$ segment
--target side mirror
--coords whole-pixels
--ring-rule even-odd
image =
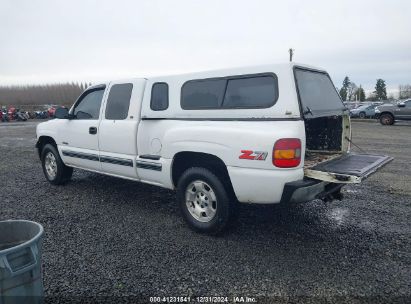
[[[399,102],[398,107],[405,107],[405,103],[400,103]]]
[[[56,108],[55,114],[55,118],[60,119],[68,119],[69,117],[69,112],[67,108],[58,108],[57,110]]]

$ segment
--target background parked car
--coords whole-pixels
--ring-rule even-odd
[[[395,120],[411,120],[411,99],[406,99],[408,100],[401,101],[396,104],[386,104],[376,107],[376,118],[379,118],[381,124],[386,125],[391,125],[395,123]]]
[[[378,106],[370,104],[372,105],[366,104],[368,105],[362,105],[354,109],[351,109],[350,112],[351,117],[355,117],[366,118],[368,117],[371,118],[375,117],[375,108]]]

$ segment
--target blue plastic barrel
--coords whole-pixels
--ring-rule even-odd
[[[41,269],[41,241],[43,233],[43,227],[39,224],[34,222],[22,220],[10,220],[8,221],[0,221],[0,304],[29,303],[42,303],[44,294]]]

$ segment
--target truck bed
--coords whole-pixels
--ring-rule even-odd
[[[305,155],[305,160],[304,165],[304,169],[313,167],[321,163],[338,157],[341,156],[341,153],[336,152],[320,151],[322,152],[311,151],[307,151]]]

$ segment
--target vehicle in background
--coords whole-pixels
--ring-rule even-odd
[[[36,118],[35,112],[28,112],[29,118],[29,119],[33,119]]]
[[[54,118],[56,109],[58,107],[52,106],[50,107],[49,107],[47,111],[48,113],[48,117],[53,118]]]
[[[34,114],[36,119],[46,119],[50,116],[48,116],[48,111],[35,111]]]
[[[6,108],[2,108],[0,111],[1,121],[4,122],[8,122],[9,120],[8,114],[8,110]]]
[[[378,120],[379,118],[381,125],[393,125],[396,120],[411,120],[411,99],[406,99],[408,100],[400,101],[396,104],[385,104],[377,107],[375,111],[375,115]]]
[[[26,120],[30,119],[30,113],[27,111],[21,111],[22,115],[26,118]]]
[[[18,121],[25,121],[31,119],[46,119],[55,117],[55,113],[58,108],[65,108],[65,106],[57,105],[44,105],[40,106],[43,110],[31,111],[26,111],[18,108],[14,106],[2,106],[0,110],[0,121],[5,122],[17,120]]]
[[[18,109],[17,108],[14,115],[14,119],[18,121],[27,121],[28,117],[28,114],[25,112],[21,111]]]
[[[355,109],[356,108],[362,105],[357,102],[352,102],[346,101],[342,103],[344,104],[344,106],[349,110]]]
[[[10,106],[7,111],[8,117],[8,121],[15,120],[16,118],[16,113],[17,111],[15,107],[11,106]]]
[[[362,105],[356,108],[350,110],[350,115],[351,117],[368,118],[373,118],[375,115],[375,109],[377,106],[372,104],[368,104],[366,105]]]

